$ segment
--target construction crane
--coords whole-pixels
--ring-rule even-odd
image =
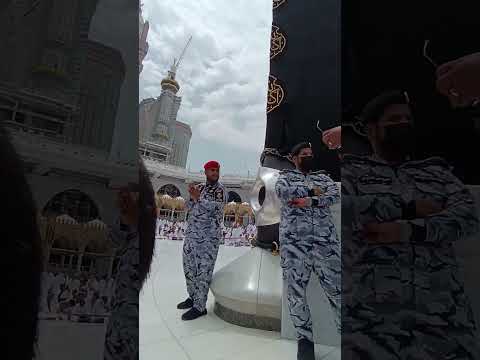
[[[183,50],[178,59],[174,59],[174,61],[170,71],[169,72],[170,77],[175,80],[175,76],[178,69],[188,47],[189,46],[192,39],[192,36],[190,36]]]

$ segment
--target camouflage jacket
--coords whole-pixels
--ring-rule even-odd
[[[227,201],[227,193],[225,187],[219,182],[212,184],[202,184],[198,185],[201,193],[198,201],[189,200],[186,204],[188,215],[186,235],[194,233],[212,233],[221,235],[224,211],[224,207]]]
[[[343,271],[351,275],[345,278],[343,282],[346,304],[354,307],[358,304],[374,304],[376,311],[382,311],[382,305],[395,304],[410,304],[410,308],[422,314],[448,312],[455,303],[462,323],[471,324],[468,313],[453,245],[456,241],[475,234],[480,226],[472,193],[452,173],[447,163],[438,157],[419,161],[410,161],[395,167],[375,157],[344,156],[342,171],[342,234],[343,240],[342,259]],[[401,243],[378,245],[368,244],[362,234],[365,224],[371,223],[396,222],[401,224]],[[437,201],[444,210],[437,214],[421,219],[405,219],[405,207],[410,201],[421,199]]]
[[[336,242],[336,234],[330,206],[340,200],[340,190],[335,182],[322,172],[313,172],[305,175],[298,170],[282,170],[275,186],[276,193],[282,204],[280,230],[280,240],[282,245],[293,242],[298,243],[302,242],[309,243],[335,234],[335,239],[329,239]],[[305,198],[310,197],[309,192],[315,187],[319,187],[324,193],[320,196],[311,196],[319,202],[309,207],[303,208],[297,208],[289,205],[289,201],[295,198]]]

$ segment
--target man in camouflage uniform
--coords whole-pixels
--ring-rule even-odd
[[[311,171],[313,156],[311,147],[309,143],[300,143],[293,148],[291,154],[297,169],[282,171],[276,184],[276,192],[282,203],[282,210],[280,226],[280,240],[281,262],[284,279],[287,283],[288,305],[291,318],[297,331],[298,347],[298,359],[307,360],[314,359],[314,349],[312,323],[309,307],[307,303],[306,290],[312,271],[316,273],[335,314],[335,319],[338,330],[340,330],[340,311],[341,273],[340,244],[332,217],[330,206],[340,200],[339,187],[324,173]]]
[[[363,115],[373,152],[371,156],[345,155],[342,170],[342,236],[343,242],[342,261],[343,265],[342,358],[383,360],[398,359],[421,360],[438,359],[478,359],[474,319],[463,286],[454,252],[454,242],[476,233],[479,223],[473,197],[469,191],[452,173],[446,162],[440,158],[412,161],[414,130],[408,97],[402,91],[381,94],[366,106]]]
[[[104,360],[125,360],[138,359],[139,355],[138,342],[139,317],[138,306],[138,298],[141,287],[141,283],[139,275],[140,254],[139,245],[139,238],[136,225],[135,212],[129,209],[134,215],[127,220],[125,216],[111,228],[110,237],[113,244],[119,251],[118,255],[120,259],[115,282],[115,290],[112,309],[108,322],[105,345],[104,356]],[[126,206],[133,208],[135,201],[130,198],[132,194],[125,192],[121,192],[120,197]]]
[[[222,235],[223,211],[228,198],[224,187],[219,181],[220,165],[215,161],[210,161],[204,165],[206,179],[206,183],[195,186],[191,185],[189,189],[191,197],[187,203],[188,217],[183,252],[183,264],[189,298],[177,306],[178,309],[191,309],[182,315],[182,320],[192,320],[207,314],[206,306],[210,285]]]
[[[104,360],[135,360],[139,358],[139,293],[149,274],[154,252],[155,238],[156,207],[153,188],[143,161],[139,161],[139,184],[120,189],[118,196],[118,205],[120,212],[120,220],[113,226],[109,235],[112,242],[118,250],[117,254],[119,261],[114,285],[114,295],[112,301],[111,313],[108,322],[104,351]]]

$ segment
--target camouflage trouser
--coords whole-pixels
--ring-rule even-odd
[[[117,315],[114,309],[108,323],[104,353],[104,360],[135,360],[139,359],[139,349],[138,332],[139,328],[138,315],[138,307],[132,307],[132,313],[129,317],[125,313],[125,308],[120,311],[123,315]]]
[[[363,307],[360,319],[344,319],[346,324],[342,338],[342,359],[349,360],[365,359],[378,360],[435,360],[439,359],[464,360],[476,360],[480,359],[478,348],[478,338],[470,329],[465,329],[460,326],[456,329],[446,326],[440,317],[435,315],[430,316],[411,313],[406,311],[398,312],[394,315],[380,316],[374,311],[369,311],[367,307]],[[431,322],[427,326],[424,322]]]
[[[297,331],[297,340],[306,339],[313,341],[312,321],[309,307],[307,303],[306,289],[311,277],[312,271],[318,276],[320,283],[332,308],[334,315],[335,323],[339,332],[341,331],[341,269],[340,250],[338,246],[316,244],[313,246],[300,247],[289,244],[281,246],[281,251],[283,274],[284,279],[287,283],[287,297],[289,310],[292,321]]]
[[[206,305],[216,259],[218,254],[220,238],[212,238],[206,239],[202,238],[186,237],[183,248],[183,265],[186,282],[187,291],[194,304],[194,308],[200,311],[206,310]]]

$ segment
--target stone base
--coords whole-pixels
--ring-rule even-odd
[[[211,286],[211,290],[215,298],[215,313],[222,319],[230,323],[241,326],[265,330],[280,331],[281,327],[282,307],[282,277],[279,256],[274,256],[271,252],[255,247],[242,256],[215,272]]]
[[[275,318],[265,317],[249,314],[245,314],[235,311],[223,306],[217,302],[216,302],[214,307],[214,311],[216,315],[226,322],[243,327],[256,329],[270,331],[274,331],[281,332],[281,320]]]

